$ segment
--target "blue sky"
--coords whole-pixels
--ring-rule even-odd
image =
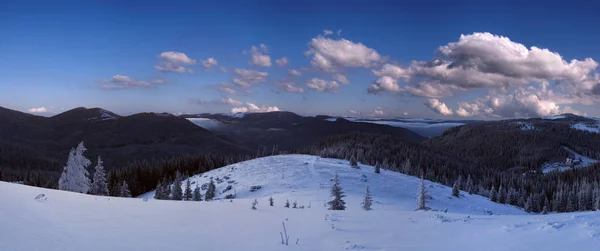
[[[341,2],[315,1],[292,2],[274,1],[243,1],[221,4],[217,1],[138,3],[122,1],[74,1],[50,4],[45,1],[7,1],[0,3],[0,106],[49,116],[79,106],[104,108],[122,114],[149,111],[179,113],[286,110],[308,115],[323,114],[385,117],[399,116],[443,118],[496,118],[544,116],[567,112],[599,116],[600,87],[596,60],[600,57],[597,6],[582,4],[521,3],[504,1],[502,5],[479,4],[467,1],[404,3],[397,1]],[[288,63],[279,65],[276,61],[285,57]],[[300,77],[289,73],[291,69],[299,71]]]

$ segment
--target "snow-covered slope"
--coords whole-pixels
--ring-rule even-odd
[[[346,161],[319,158],[312,156],[290,155],[264,158],[233,165],[191,179],[197,182],[205,182],[210,176],[235,180],[238,199],[203,202],[168,201],[99,197],[0,182],[0,250],[46,250],[50,251],[89,250],[314,250],[540,250],[597,250],[600,245],[600,215],[594,212],[542,215],[530,215],[512,207],[494,204],[481,197],[465,195],[461,198],[449,198],[450,189],[427,181],[427,188],[432,197],[429,205],[435,209],[448,208],[448,213],[429,211],[414,211],[417,179],[386,171],[374,175],[372,167],[363,166],[359,169],[351,169]],[[321,203],[326,199],[331,177],[337,172],[340,177],[340,183],[347,195],[347,211],[327,211]],[[364,187],[367,183],[371,186],[374,202],[373,211],[361,211],[359,203]],[[306,205],[304,209],[283,208],[285,198]],[[289,247],[281,244],[282,221],[285,222],[290,241]],[[259,203],[257,210],[250,210],[250,202],[256,198]],[[484,215],[481,208],[490,209],[500,215]],[[261,189],[249,193],[248,188],[253,185],[262,185]],[[275,207],[269,207],[267,198],[272,195],[275,200]],[[226,187],[224,182],[217,186],[219,192]],[[40,199],[34,199],[40,194],[46,195]]]

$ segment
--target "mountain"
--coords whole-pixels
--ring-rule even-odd
[[[419,183],[417,178],[383,170],[381,174],[375,174],[371,166],[360,165],[360,169],[350,168],[347,161],[304,155],[291,155],[258,159],[232,165],[200,175],[190,177],[196,184],[206,182],[210,177],[233,180],[232,190],[237,192],[238,198],[231,200],[219,200],[206,202],[145,200],[138,198],[101,197],[0,182],[0,204],[2,208],[0,215],[0,250],[91,250],[248,250],[437,250],[510,250],[521,251],[537,249],[544,250],[570,250],[587,251],[598,250],[600,215],[594,212],[567,213],[543,215],[526,213],[515,207],[493,203],[483,197],[463,193],[460,198],[451,197],[451,188],[425,180],[426,189],[431,198],[428,203],[432,211],[415,211],[415,196]],[[339,175],[340,185],[345,193],[347,211],[329,211],[322,206],[328,199],[334,173]],[[363,211],[360,204],[366,184],[369,184],[373,200],[373,211]],[[284,208],[285,200],[297,203],[305,209]],[[217,194],[221,194],[227,187],[227,181],[217,185]],[[283,234],[289,235],[289,247],[280,243]],[[263,185],[256,192],[248,192],[251,185]],[[258,203],[256,211],[251,209],[251,203],[256,199]],[[274,206],[269,206],[268,198],[273,196]]]
[[[305,117],[289,112],[271,112],[267,113],[260,113],[238,114],[234,116],[230,116],[222,114],[210,114],[184,115],[183,117],[192,119],[197,118],[210,119],[219,122],[221,126],[213,127],[211,131],[223,138],[242,146],[254,149],[272,149],[273,146],[277,146],[281,150],[289,150],[309,146],[330,137],[354,132],[375,133],[389,135],[417,142],[424,141],[424,137],[407,129],[378,124],[358,122],[354,122],[343,119],[338,119],[334,121],[326,120],[326,116],[309,117]]]

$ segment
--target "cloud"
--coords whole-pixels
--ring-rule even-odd
[[[304,93],[304,89],[302,87],[296,86],[294,82],[290,81],[284,81],[277,84],[279,90],[287,92],[296,93]]]
[[[340,29],[337,31],[337,35],[340,36],[342,32],[342,29]]]
[[[33,113],[46,113],[50,111],[50,109],[45,107],[40,107],[38,108],[31,108],[27,110],[28,112]]]
[[[283,57],[281,58],[276,60],[276,64],[280,67],[283,67],[288,65],[289,64],[289,60],[285,57]]]
[[[466,89],[457,86],[451,85],[445,85],[438,82],[420,82],[414,85],[410,85],[406,87],[406,91],[412,95],[418,97],[435,98],[439,98],[443,97],[452,96],[454,91],[458,90],[463,91]]]
[[[339,74],[334,74],[333,77],[333,79],[343,84],[350,84],[350,82],[345,75]]]
[[[242,113],[253,112],[251,113],[258,112],[269,112],[280,111],[280,109],[276,106],[270,106],[266,105],[260,106],[260,107],[252,103],[248,102],[244,104],[246,105],[245,106],[235,107],[231,109],[231,113]]]
[[[244,103],[244,102],[231,98],[221,98],[223,99],[215,100],[211,100],[209,101],[197,99],[190,99],[190,103],[193,103],[201,105],[232,105],[236,106],[245,104]]]
[[[235,105],[242,105],[243,103],[244,102],[235,99],[229,98],[224,98],[219,101],[224,104]]]
[[[384,115],[384,111],[380,108],[376,108],[378,109],[375,109],[373,113],[374,113],[374,115],[378,116],[382,116]]]
[[[266,46],[267,45],[261,44],[260,47],[252,46],[250,53],[251,53],[251,59],[249,62],[250,65],[262,67],[271,67],[271,64],[272,65],[270,56],[269,56],[264,53],[268,53],[268,50]]]
[[[147,88],[155,86],[150,83],[144,81],[140,81],[130,78],[126,76],[120,75],[117,74],[110,79],[103,79],[96,81],[104,84],[100,87],[103,89],[115,89],[136,88]],[[156,84],[162,84],[169,83],[165,81],[167,80],[156,79],[152,81]]]
[[[311,64],[314,68],[327,72],[339,72],[343,67],[366,68],[373,67],[384,60],[382,56],[375,50],[366,46],[361,43],[357,43],[344,39],[337,40],[319,36],[312,39],[309,44],[310,48],[305,54],[308,56],[312,55]]]
[[[218,61],[212,57],[202,61],[201,64],[205,69],[211,68],[216,66],[218,65]]]
[[[321,79],[314,78],[306,82],[306,86],[311,89],[313,89],[319,92],[327,92],[336,93],[338,90],[340,86],[339,85],[336,81],[328,81]]]
[[[294,76],[301,76],[302,74],[302,73],[294,69],[290,69],[289,68],[288,73]]]
[[[184,65],[196,65],[196,60],[189,58],[186,54],[179,52],[170,51],[161,53],[158,57],[160,60],[159,64],[154,67],[161,72],[178,72],[182,73],[184,72],[193,73],[193,70],[188,68],[184,67]]]
[[[232,89],[229,84],[225,83],[226,82],[222,82],[218,84],[217,83],[216,89],[220,92],[228,94],[235,94],[236,92],[236,90]]]
[[[425,101],[425,105],[431,109],[435,112],[445,116],[453,115],[453,111],[446,106],[446,104],[441,102],[437,99],[431,98],[432,99],[428,99],[426,103]]]
[[[332,35],[333,33],[333,31],[329,30],[325,29],[327,30],[322,31],[324,32],[324,35]]]
[[[265,82],[268,75],[268,73],[266,72],[261,72],[254,70],[241,69],[237,68],[238,69],[235,69],[233,73],[236,77],[232,78],[232,82],[239,86],[244,87],[248,87],[254,84],[257,84]]]
[[[227,68],[222,66],[223,67],[219,67],[219,71],[223,72],[224,73],[228,72],[227,71]]]
[[[378,79],[372,83],[368,89],[368,93],[377,93],[386,91],[391,92],[400,92],[404,90],[404,89],[399,86],[397,82],[399,82],[397,80],[392,77],[388,76],[383,76]]]

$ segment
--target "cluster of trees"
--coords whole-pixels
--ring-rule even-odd
[[[215,198],[216,192],[216,187],[214,181],[211,179],[207,186],[206,193],[203,195],[200,187],[197,183],[192,191],[192,184],[189,177],[183,177],[180,172],[176,172],[175,179],[171,185],[165,178],[157,184],[154,198],[159,200],[198,201],[206,200],[207,202]],[[183,180],[186,180],[184,190],[182,187]]]
[[[296,152],[317,155],[324,157],[337,158],[350,160],[354,158],[363,163],[417,177],[422,175],[426,179],[453,187],[453,195],[457,196],[461,190],[469,193],[485,196],[496,202],[509,204],[524,208],[527,212],[541,212],[548,211],[565,212],[600,209],[600,172],[596,171],[600,168],[600,163],[583,168],[579,168],[566,171],[544,174],[536,170],[524,170],[500,169],[496,167],[480,166],[472,161],[454,157],[429,146],[412,142],[386,135],[359,133],[351,134],[333,137],[311,147]]]

